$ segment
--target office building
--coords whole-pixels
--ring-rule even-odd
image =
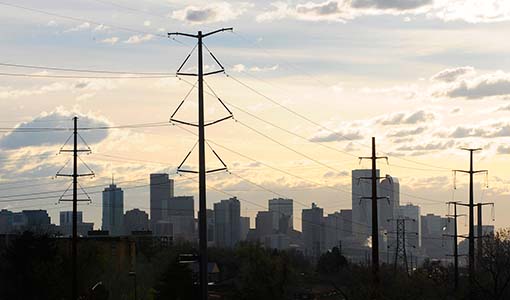
[[[168,207],[166,214],[164,213],[162,217],[164,220],[168,220],[172,225],[172,235],[175,241],[177,239],[182,239],[186,240],[191,241],[195,239],[195,235],[194,200],[193,196],[175,196],[169,198],[166,206]],[[173,182],[170,184],[173,185]]]
[[[60,219],[59,232],[64,236],[72,236],[73,216],[73,211],[61,211],[59,217],[60,215]],[[83,223],[83,212],[77,210],[77,234],[80,236],[86,236],[89,231],[93,230],[93,223]]]
[[[247,238],[248,233],[250,229],[250,218],[248,217],[242,217],[241,215],[240,220],[240,239],[241,241],[245,241]]]
[[[240,203],[236,196],[227,200],[223,200],[214,204],[215,230],[215,243],[217,247],[233,248],[240,240],[241,236],[240,231],[241,227],[240,214]]]
[[[126,235],[131,235],[133,232],[148,231],[150,230],[148,214],[144,211],[143,211],[136,208],[131,210],[126,211],[124,215],[124,227]]]
[[[158,173],[154,174],[150,174],[150,219],[151,229],[156,236],[169,236],[173,233],[169,231],[170,226],[168,220],[165,220],[164,216],[166,216],[168,208],[168,199],[174,196],[173,180],[169,179],[168,174],[162,173]]]
[[[379,227],[387,232],[391,232],[393,230],[390,220],[394,218],[396,212],[400,206],[400,185],[398,179],[387,174],[384,179],[380,183],[380,187],[378,196],[385,198],[378,200]]]
[[[453,239],[445,235],[453,235],[454,229],[453,219],[446,218],[432,214],[428,214],[421,217],[422,250],[426,256],[435,259],[444,259],[447,255],[452,253],[453,245]]]
[[[256,225],[255,229],[256,231],[256,238],[261,241],[263,241],[265,237],[274,233],[275,233],[273,222],[274,222],[273,213],[268,211],[259,211],[257,214],[255,221]]]
[[[351,186],[352,196],[352,231],[357,233],[355,237],[363,244],[371,235],[372,213],[370,196],[372,196],[372,183],[371,179],[366,179],[372,177],[372,169],[358,169],[356,170],[352,170],[352,182]],[[377,180],[377,190],[379,196],[380,184]],[[377,168],[376,172],[376,176],[379,177],[380,171]]]
[[[293,200],[291,199],[276,198],[268,201],[269,210],[273,215],[273,229],[277,232],[285,234],[293,229]]]
[[[324,251],[325,247],[323,215],[323,209],[318,207],[315,203],[312,203],[312,207],[309,209],[302,209],[302,235],[305,253],[305,255],[315,259],[318,259],[321,253]]]
[[[103,203],[102,208],[102,231],[108,231],[111,236],[119,236],[124,234],[124,229],[123,225],[124,217],[124,204],[123,193],[122,189],[116,186],[114,182],[111,183],[109,187],[105,188],[102,194],[102,199]]]

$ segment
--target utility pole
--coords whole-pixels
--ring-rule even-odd
[[[447,217],[452,218],[454,221],[454,234],[452,235],[446,234],[442,235],[448,237],[453,237],[453,246],[454,268],[454,288],[456,292],[458,290],[459,280],[459,268],[458,259],[460,255],[458,253],[458,237],[457,218],[461,216],[466,216],[457,214],[457,205],[463,205],[458,202],[453,201],[446,204],[455,206],[454,207],[454,211],[453,215],[447,215]]]
[[[478,203],[476,204],[477,208],[477,212],[478,216],[477,221],[478,221],[477,230],[477,260],[478,266],[480,266],[482,261],[483,255],[483,232],[482,211],[482,207],[486,205],[490,205],[494,208],[494,203]]]
[[[59,153],[68,152],[72,153],[73,157],[73,174],[61,174],[60,172],[66,165],[63,166],[56,174],[57,177],[72,177],[72,192],[73,194],[72,199],[67,199],[63,198],[69,187],[60,198],[58,202],[72,202],[73,209],[72,216],[72,299],[74,300],[78,299],[78,281],[77,250],[78,237],[77,230],[77,203],[83,201],[90,202],[91,200],[86,192],[82,190],[87,197],[86,199],[78,199],[77,189],[78,191],[78,177],[87,176],[94,176],[93,171],[89,169],[90,173],[82,174],[78,174],[78,165],[79,153],[86,153],[90,154],[91,152],[90,148],[87,145],[87,149],[82,150],[78,149],[78,136],[84,142],[83,138],[78,134],[78,125],[77,127],[78,117],[73,117],[73,150],[67,150],[63,148],[67,145],[66,144],[60,149]],[[87,168],[86,164],[84,164]]]
[[[226,117],[212,122],[206,123],[204,113],[204,76],[222,73],[225,71],[222,65],[210,51],[205,47],[215,62],[219,65],[220,69],[215,71],[204,73],[203,62],[203,39],[214,34],[225,31],[231,31],[233,28],[223,28],[204,34],[199,30],[197,34],[179,33],[181,32],[168,33],[168,37],[179,35],[191,38],[197,39],[197,44],[178,69],[177,75],[188,76],[194,76],[198,78],[198,124],[178,120],[174,118],[179,109],[185,101],[187,97],[184,99],[171,116],[169,121],[191,126],[198,127],[199,171],[186,170],[180,169],[193,150],[190,151],[178,168],[178,172],[191,173],[198,173],[199,177],[199,259],[200,299],[204,300],[208,300],[208,270],[207,247],[207,228],[206,199],[206,174],[218,171],[227,170],[226,166],[213,149],[214,154],[222,164],[223,168],[212,170],[206,170],[206,166],[205,147],[206,143],[205,136],[205,127],[229,119],[233,117],[230,111],[218,97],[217,99],[230,114]],[[198,50],[198,73],[181,72],[196,47]],[[196,88],[193,85],[192,89]]]
[[[454,174],[457,172],[465,173],[469,174],[470,183],[469,184],[469,205],[468,203],[469,211],[469,234],[468,238],[469,246],[469,250],[468,254],[469,260],[469,270],[470,298],[473,299],[474,295],[474,287],[475,265],[475,253],[474,240],[475,236],[474,229],[474,184],[473,175],[477,173],[487,173],[487,170],[479,170],[475,171],[473,167],[473,154],[474,152],[482,150],[481,148],[461,148],[462,150],[469,151],[470,155],[470,170],[454,170]]]
[[[382,178],[377,176],[377,163],[376,165],[378,159],[384,159],[388,160],[388,157],[380,157],[376,156],[376,148],[375,137],[372,137],[372,155],[369,157],[359,157],[360,160],[366,159],[370,159],[372,163],[371,177],[362,177],[358,179],[365,179],[371,180],[372,186],[372,192],[371,197],[361,197],[361,199],[367,199],[371,200],[372,222],[372,268],[373,278],[376,288],[378,287],[379,283],[379,237],[378,214],[378,199],[388,199],[385,197],[377,197],[377,186],[378,180]]]

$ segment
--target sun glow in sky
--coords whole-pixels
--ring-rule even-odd
[[[475,169],[489,169],[488,181],[481,174],[476,179],[476,201],[495,202],[497,227],[510,226],[508,214],[510,134],[510,61],[509,56],[510,2],[502,0],[427,0],[261,1],[177,1],[87,0],[9,1],[0,1],[0,43],[0,125],[0,202],[0,207],[15,210],[41,208],[50,210],[53,222],[58,222],[58,211],[68,208],[67,204],[54,205],[69,183],[64,179],[50,179],[66,161],[65,155],[55,155],[67,138],[67,133],[18,133],[8,129],[18,127],[72,127],[71,117],[77,114],[83,127],[114,126],[129,124],[165,123],[193,85],[195,78],[63,78],[58,76],[97,77],[116,77],[111,74],[85,73],[14,67],[6,64],[142,73],[174,73],[193,47],[195,41],[182,37],[167,39],[165,33],[207,31],[223,27],[234,27],[234,31],[211,36],[204,41],[225,68],[226,74],[211,75],[205,80],[231,110],[236,118],[208,128],[207,139],[232,171],[208,176],[208,205],[236,194],[241,200],[242,214],[252,217],[266,206],[268,199],[285,196],[295,199],[295,217],[300,217],[302,208],[316,201],[327,213],[351,207],[350,170],[357,168],[369,168],[369,162],[360,163],[357,157],[370,155],[370,138],[375,135],[379,154],[389,156],[389,164],[379,161],[382,174],[389,174],[401,180],[401,204],[410,202],[421,206],[422,213],[447,214],[446,201],[467,199],[467,176],[457,175],[457,189],[453,190],[452,169],[467,169],[469,156],[461,147],[472,146],[483,148],[475,157]],[[149,211],[148,184],[150,172],[173,172],[197,140],[190,128],[171,125],[90,131],[82,133],[94,152],[82,158],[98,175],[93,179],[83,179],[82,184],[90,193],[92,204],[82,206],[86,220],[101,224],[101,191],[114,173],[119,186],[125,188],[125,210],[137,207]],[[225,115],[225,110],[208,89],[206,119],[212,120]],[[196,90],[192,91],[179,113],[179,119],[196,120]],[[174,175],[177,194],[196,194],[196,182],[186,176]],[[14,195],[47,192],[41,199],[17,201]],[[209,56],[205,62],[207,70],[214,70],[217,66]],[[197,57],[193,55],[184,68],[192,71]],[[194,152],[186,163],[191,168],[195,167],[196,157]],[[210,152],[207,160],[212,168],[218,163]],[[487,208],[484,218],[490,221],[491,213]]]

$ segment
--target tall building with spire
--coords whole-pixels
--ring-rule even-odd
[[[105,188],[102,194],[102,200],[103,204],[102,209],[102,230],[110,231],[109,232],[110,235],[115,236],[123,235],[124,233],[123,220],[124,222],[124,203],[123,192],[121,188],[117,187],[112,176],[112,182],[109,187]]]

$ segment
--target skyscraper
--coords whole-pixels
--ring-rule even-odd
[[[371,179],[362,179],[365,178],[371,178],[372,174],[371,169],[359,169],[357,170],[352,170],[352,189],[351,187],[352,195],[352,231],[357,233],[356,237],[362,242],[370,236],[371,232],[370,228],[372,223],[371,218],[371,200],[362,197],[372,197],[372,184]],[[380,187],[379,180],[377,183],[377,190],[379,195]],[[376,176],[379,177],[380,172],[376,169]],[[384,201],[383,199],[378,201]]]
[[[277,232],[281,233],[285,233],[290,232],[293,228],[293,200],[291,199],[275,198],[268,201],[269,210],[273,215],[273,229]]]
[[[318,207],[315,203],[312,203],[312,207],[309,209],[302,209],[302,234],[304,245],[306,255],[315,259],[318,259],[321,253],[324,251],[325,247],[324,230],[323,209]]]
[[[215,242],[217,247],[233,248],[240,240],[240,231],[241,227],[240,220],[240,203],[236,196],[227,200],[223,200],[214,204],[215,224]]]
[[[60,215],[60,223],[59,227],[60,233],[64,236],[68,236],[72,235],[72,221],[73,211],[61,211],[59,217]],[[87,236],[88,232],[93,230],[93,223],[83,223],[83,212],[77,210],[77,229],[78,235],[83,236]]]
[[[174,196],[176,197],[171,197],[166,201],[168,201],[166,214],[163,214],[162,219],[167,220],[172,224],[172,236],[175,238],[183,239],[191,241],[195,239],[194,206],[194,200],[193,196]],[[173,185],[173,182],[170,184]]]
[[[419,206],[408,203],[408,204],[400,206],[398,212],[397,216],[400,218],[407,218],[412,221],[406,223],[406,235],[405,235],[407,243],[408,248],[421,248],[421,219],[420,214],[421,210]],[[393,225],[395,224],[393,221]]]
[[[150,219],[151,229],[154,235],[171,235],[168,229],[172,227],[164,217],[168,209],[168,202],[169,198],[174,196],[173,180],[169,179],[168,174],[162,173],[158,173],[154,174],[150,174]]]
[[[123,221],[124,221],[124,209],[123,193],[122,189],[117,187],[112,180],[112,183],[109,187],[105,188],[102,194],[103,205],[102,224],[102,230],[109,231],[109,235],[116,236],[123,235],[124,233]]]
[[[148,214],[144,211],[143,211],[136,208],[125,212],[124,217],[124,224],[125,234],[130,235],[134,231],[149,231],[149,221]]]
[[[386,197],[386,199],[380,199],[378,203],[379,221],[379,227],[389,232],[395,230],[392,227],[392,222],[388,222],[389,219],[393,219],[400,205],[400,187],[398,179],[389,175],[385,175],[387,176],[380,182],[380,191],[377,196]]]

